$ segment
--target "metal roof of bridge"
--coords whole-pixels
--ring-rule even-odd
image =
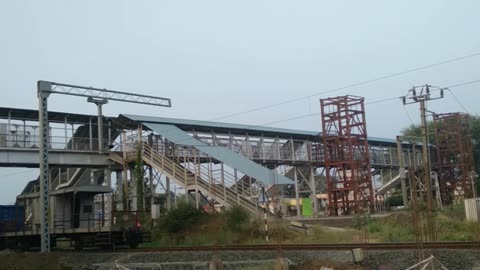
[[[223,132],[226,134],[231,133],[235,135],[243,135],[247,134],[251,135],[262,136],[261,135],[274,137],[299,139],[320,140],[321,132],[319,131],[310,131],[279,128],[255,125],[251,125],[228,123],[207,121],[183,119],[170,118],[147,116],[138,115],[122,114],[119,118],[123,117],[135,122],[146,123],[152,123],[169,124],[174,125],[185,131],[190,131],[194,130],[198,132]],[[382,138],[369,136],[369,144],[379,146],[392,145],[396,146],[396,139]],[[403,142],[404,145],[409,145],[409,142]],[[421,143],[417,143],[417,145],[421,145]]]
[[[146,122],[153,123],[172,124],[182,129],[194,129],[200,132],[210,132],[213,130],[226,133],[230,132],[234,134],[241,134],[243,135],[247,133],[253,135],[258,135],[287,137],[318,137],[321,133],[318,131],[308,131],[279,128],[254,125],[250,125],[218,122],[195,120],[181,119],[157,117],[125,114],[126,115],[120,115],[137,122]]]
[[[310,131],[270,127],[255,125],[251,125],[195,120],[158,117],[137,115],[121,114],[118,118],[105,116],[105,119],[113,119],[113,125],[120,124],[125,125],[122,120],[126,121],[171,124],[176,126],[183,130],[194,130],[200,132],[223,132],[226,134],[231,133],[235,135],[243,135],[247,134],[257,136],[266,136],[286,138],[316,140],[320,139],[321,131]],[[38,110],[16,108],[4,107],[0,107],[0,118],[8,118],[9,113],[12,118],[33,121],[38,121]],[[96,115],[79,114],[64,112],[57,112],[49,111],[49,121],[63,123],[66,116],[69,123],[88,123],[91,119],[95,119]],[[369,143],[372,145],[392,145],[396,144],[396,139],[382,138],[369,136]],[[403,144],[409,145],[408,141]],[[123,123],[117,123],[118,120]],[[416,144],[421,146],[421,143]]]
[[[64,123],[66,117],[69,123],[75,123],[82,124],[89,123],[89,121],[93,119],[95,120],[97,116],[93,115],[80,114],[74,113],[61,112],[49,111],[48,114],[49,122],[53,122]],[[10,116],[13,119],[31,121],[38,121],[39,117],[38,110],[16,108],[0,107],[0,118],[6,119]],[[111,118],[103,116],[106,119]]]
[[[220,161],[261,182],[268,185],[277,184],[291,184],[293,180],[278,174],[273,171],[262,166],[231,150],[225,147],[219,146],[212,146],[194,138],[184,131],[174,125],[155,123],[144,123],[145,126],[163,136],[176,144],[187,145],[191,146],[197,149],[201,152]]]

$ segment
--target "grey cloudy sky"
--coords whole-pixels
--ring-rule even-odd
[[[171,97],[174,108],[154,108],[114,103],[105,106],[105,113],[111,115],[126,113],[209,120],[233,113],[309,95],[406,70],[480,52],[479,18],[480,1],[283,1],[279,0],[249,1],[93,1],[1,1],[0,6],[0,76],[1,106],[37,108],[35,83],[39,79]],[[480,79],[480,55],[460,61],[282,105],[264,110],[223,119],[228,122],[255,124],[269,123],[319,111],[318,98],[348,94],[364,96],[368,102],[404,95],[412,85],[430,84],[444,87]],[[399,100],[367,105],[368,135],[393,138],[404,127],[411,123],[406,112],[417,122],[418,109],[414,104],[405,109]],[[22,170],[0,169],[1,180],[6,183],[0,193],[0,203],[11,203],[27,181],[36,176],[37,172],[21,173]],[[51,97],[50,110],[95,114],[95,107],[79,97]],[[478,114],[478,83],[452,89],[465,108],[471,113]],[[315,116],[296,120],[280,122],[273,126],[311,130],[320,130],[320,116]],[[446,98],[431,103],[430,109],[439,112],[465,111],[456,100],[447,92]]]

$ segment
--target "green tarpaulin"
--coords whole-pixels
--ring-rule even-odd
[[[302,212],[304,217],[313,217],[313,211],[312,202],[310,198],[302,198]]]

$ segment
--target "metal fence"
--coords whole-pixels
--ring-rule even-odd
[[[210,266],[211,262],[179,262],[157,263],[107,263],[97,264],[93,265],[94,269],[105,270],[109,269],[120,270],[142,270],[146,269],[167,270],[205,270],[212,269],[235,270],[274,270],[276,265],[278,264],[278,260],[253,260],[250,261],[222,262],[223,266],[218,268]],[[289,265],[288,261],[283,260],[284,264]]]

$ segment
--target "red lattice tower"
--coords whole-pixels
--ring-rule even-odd
[[[437,165],[440,190],[443,203],[447,205],[464,198],[473,198],[473,181],[472,179],[474,170],[473,151],[472,143],[470,133],[470,118],[468,114],[458,113],[447,113],[445,114],[435,114],[434,117],[436,141]]]
[[[364,98],[355,96],[341,96],[339,97],[321,99],[322,128],[323,132],[322,136],[325,156],[325,162],[328,196],[330,215],[348,215],[354,213],[363,213],[369,211],[373,211],[374,201],[368,143],[365,117]]]

